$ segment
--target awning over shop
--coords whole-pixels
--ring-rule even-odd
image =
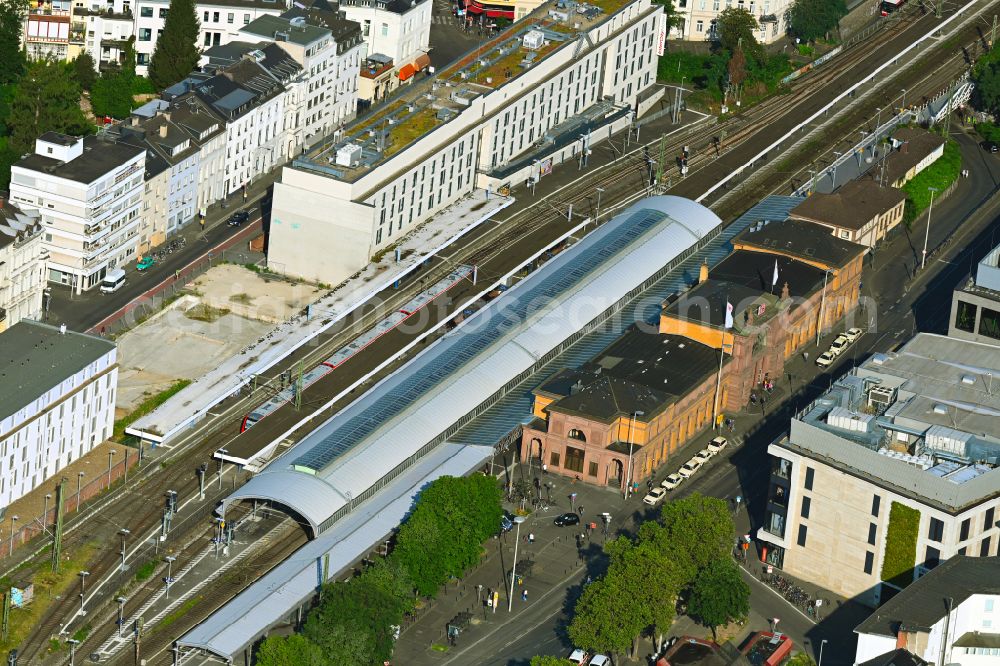
[[[416,71],[421,71],[425,69],[430,66],[431,62],[430,56],[424,53],[419,55],[413,63]]]
[[[412,64],[409,63],[401,67],[398,74],[400,81],[405,81],[414,76],[416,70]]]

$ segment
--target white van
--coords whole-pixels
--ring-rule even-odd
[[[110,271],[106,274],[100,286],[100,291],[103,293],[111,293],[116,291],[123,286],[126,280],[126,275],[124,270],[120,268]]]

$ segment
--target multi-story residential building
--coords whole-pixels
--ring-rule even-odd
[[[820,224],[837,237],[872,248],[902,221],[906,196],[900,189],[881,186],[869,177],[850,181],[839,188],[833,193],[815,193],[809,196],[789,213],[790,218]]]
[[[918,577],[954,555],[985,557],[997,555],[997,509],[1000,502],[1000,399],[993,393],[993,376],[1000,373],[1000,347],[921,332],[895,353],[877,354],[834,383],[833,387],[792,419],[789,433],[768,446],[772,461],[764,524],[756,533],[763,560],[799,578],[875,606]]]
[[[73,12],[72,32],[84,31],[83,48],[93,59],[98,70],[102,71],[110,67],[123,64],[128,42],[135,37],[135,18],[130,12],[118,11],[102,7],[100,3],[93,2],[89,8],[80,5],[84,4],[78,0]]]
[[[136,255],[140,223],[145,159],[145,150],[97,136],[82,138],[47,132],[36,141],[35,152],[14,163],[11,172],[11,201],[24,210],[40,210],[44,233],[43,244],[48,253],[49,280],[72,287],[79,293],[97,286],[108,270],[121,265]]]
[[[70,0],[32,0],[27,11],[24,32],[25,51],[30,59],[52,58],[56,60],[65,60],[71,57],[70,46],[70,33],[72,8]]]
[[[459,4],[464,9],[467,22],[471,22],[477,20],[482,21],[499,18],[516,21],[525,17],[540,5],[542,0],[459,0]]]
[[[979,261],[975,274],[969,277],[967,281],[954,290],[949,329],[949,337],[998,345],[1000,341],[1000,246],[994,248]]]
[[[196,15],[200,25],[198,43],[202,49],[239,39],[239,30],[260,16],[281,14],[288,8],[284,0],[216,0],[212,2],[199,2],[195,4]],[[169,9],[169,0],[135,0],[135,7],[131,10],[135,15],[135,25],[137,60],[137,74],[145,75],[158,38],[163,29]]]
[[[643,481],[692,436],[711,424],[719,361],[718,350],[682,337],[645,332],[633,328],[581,368],[560,371],[534,391],[533,419],[522,431],[522,455],[547,466],[547,471],[573,477],[591,484],[626,487],[628,480]]]
[[[335,284],[352,274],[411,229],[476,189],[520,182],[538,171],[539,160],[572,159],[585,148],[578,137],[584,115],[592,122],[594,137],[607,137],[613,124],[620,130],[641,93],[655,85],[657,29],[663,19],[663,9],[649,0],[623,0],[604,13],[597,9],[570,16],[549,3],[483,48],[480,60],[460,62],[433,78],[415,85],[377,113],[346,127],[336,142],[302,156],[285,168],[275,190],[268,261],[293,275]],[[572,136],[568,143],[543,142],[547,134]]]
[[[118,370],[115,344],[102,338],[71,332],[29,320],[24,320],[0,334],[0,436],[0,507],[5,506],[27,493],[112,435]]]
[[[265,16],[252,22],[240,31],[252,40],[276,40],[274,48],[282,50],[300,66],[299,73],[288,82],[285,105],[287,140],[286,159],[291,159],[304,146],[308,146],[327,136],[355,116],[357,105],[358,77],[365,46],[357,23],[337,18],[325,21],[323,25],[313,25],[309,16],[300,10],[292,10],[281,17]],[[268,42],[249,46],[266,54]],[[244,43],[235,41],[230,46],[235,47]],[[338,31],[336,35],[327,25],[331,25]]]
[[[670,37],[688,41],[717,40],[716,23],[719,14],[726,9],[733,7],[746,10],[757,19],[758,24],[757,41],[764,44],[770,44],[785,36],[788,29],[789,12],[793,3],[791,0],[717,0],[680,0],[675,6],[678,14],[681,18],[680,24],[670,30]]]
[[[807,223],[785,220],[757,224],[733,239],[734,252],[710,270],[703,265],[698,284],[664,305],[660,319],[660,332],[683,336],[717,349],[723,348],[730,357],[724,373],[720,405],[723,412],[741,410],[762,384],[784,378],[785,363],[806,346],[814,343],[819,333],[829,330],[858,305],[864,247],[832,236],[825,228]],[[732,306],[730,327],[725,329],[727,305]],[[789,198],[785,206],[795,205],[796,200]]]
[[[406,82],[419,71],[428,67],[431,61],[427,56],[430,48],[429,40],[432,17],[432,0],[342,0],[336,7],[347,19],[360,24],[363,37],[368,45],[367,54],[382,54],[392,59],[395,64],[396,75],[400,82]],[[319,0],[322,6],[330,7],[324,0]],[[318,3],[301,3],[316,7]]]
[[[46,253],[42,246],[42,230],[39,211],[24,212],[7,202],[0,201],[0,333],[23,319],[38,319],[42,318],[43,292],[46,282]]]
[[[1000,663],[1000,559],[956,555],[900,592],[881,606],[868,618],[856,627],[857,641],[855,664],[886,664],[884,657],[896,654],[902,657],[896,664],[953,664],[957,666],[986,666]]]
[[[286,139],[290,131],[286,124],[285,109],[286,89],[283,83],[292,81],[301,69],[297,63],[273,43],[262,50],[252,51],[235,63],[212,73],[196,72],[163,92],[162,99],[170,103],[179,102],[188,94],[194,94],[224,122],[226,135],[222,197],[236,192],[283,161]]]

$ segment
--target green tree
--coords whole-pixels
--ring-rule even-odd
[[[325,666],[330,663],[324,656],[319,647],[300,634],[294,634],[287,636],[271,636],[264,640],[258,648],[255,663],[259,666]]]
[[[692,582],[701,569],[714,560],[728,556],[735,544],[735,530],[731,514],[724,500],[695,493],[685,498],[665,504],[661,512],[662,529],[655,529],[655,523],[646,523],[640,527],[639,536],[656,544],[667,554],[675,559],[683,580]]]
[[[24,16],[28,6],[27,0],[0,0],[0,86],[16,82],[24,74],[25,66],[25,55],[21,45]]]
[[[844,0],[795,0],[790,11],[789,32],[793,35],[805,41],[812,41],[825,37],[827,33],[837,28],[840,19],[847,14],[847,8]]]
[[[72,73],[80,87],[84,90],[90,91],[97,79],[96,68],[94,61],[88,52],[84,51],[72,61],[73,69]]]
[[[540,656],[536,656],[531,659],[529,666],[573,666],[573,663],[569,659],[545,655]]]
[[[749,609],[750,588],[742,578],[738,567],[730,557],[726,556],[713,560],[699,573],[694,582],[688,604],[688,612],[692,618],[711,628],[714,638],[717,627],[736,621],[744,620],[748,615]]]
[[[315,641],[323,656],[326,664],[334,665],[347,664],[356,664],[360,666],[380,664],[385,660],[378,660],[374,654],[370,635],[367,629],[358,622],[353,622],[346,625],[335,625],[323,628],[321,632],[322,641]],[[310,632],[305,631],[307,637]],[[307,623],[306,629],[310,628]]]
[[[197,43],[199,25],[193,0],[172,0],[162,33],[158,38],[149,66],[149,76],[158,89],[162,90],[178,82],[187,76],[196,68],[199,58]]]
[[[729,7],[719,13],[716,23],[716,34],[721,47],[732,54],[738,46],[755,59],[762,60],[763,51],[757,41],[755,35],[759,28],[756,18],[746,9],[735,7]]]
[[[10,139],[10,147],[18,156],[32,151],[37,137],[48,131],[53,131],[76,135],[90,133],[93,129],[84,116],[80,108],[80,90],[62,65],[51,60],[38,60],[29,64],[27,71],[19,83],[11,104],[9,125],[13,129]]]
[[[93,111],[96,116],[108,116],[120,119],[127,117],[131,112],[134,105],[133,91],[136,86],[136,55],[133,38],[129,39],[124,50],[122,61],[118,67],[106,70],[94,84],[91,90],[91,103]]]
[[[737,46],[730,57],[727,68],[728,72],[728,78],[732,94],[745,81],[747,73],[745,56],[741,47]]]
[[[807,652],[797,652],[786,662],[786,666],[817,666],[815,661]]]
[[[655,4],[658,4],[663,7],[666,22],[665,26],[668,33],[671,28],[678,27],[683,23],[684,17],[677,12],[676,8],[671,0],[653,0]]]
[[[497,531],[502,511],[500,490],[494,479],[481,475],[475,475],[466,478],[440,477],[422,491],[410,516],[399,530],[394,554],[408,571],[416,588],[422,595],[433,596],[450,577],[462,575],[466,570],[479,562],[482,554],[482,543]]]
[[[586,586],[574,609],[574,616],[568,628],[568,634],[574,645],[588,650],[615,653],[622,653],[630,647],[634,639],[645,627],[641,611],[637,607],[638,601],[631,598],[620,577],[609,575]]]

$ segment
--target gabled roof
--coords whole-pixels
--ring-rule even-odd
[[[954,555],[901,591],[855,628],[855,633],[896,637],[900,627],[927,631],[946,616],[948,609],[948,598],[952,600],[953,608],[957,608],[971,596],[977,594],[1000,594],[1000,557],[971,557],[963,555]]]
[[[753,226],[734,238],[734,244],[741,244],[767,252],[783,253],[807,261],[820,263],[830,268],[843,268],[853,259],[867,250],[863,246],[834,236],[828,228],[810,222],[790,220],[782,220],[768,222],[755,231]]]
[[[850,181],[837,189],[833,194],[817,193],[808,197],[790,212],[790,217],[807,221],[821,223],[856,231],[861,229],[876,217],[885,214],[905,201],[905,195],[902,191],[892,187],[883,187],[870,178],[865,178]]]
[[[857,666],[928,666],[928,662],[920,658],[903,648],[897,648],[889,652],[859,664]]]

